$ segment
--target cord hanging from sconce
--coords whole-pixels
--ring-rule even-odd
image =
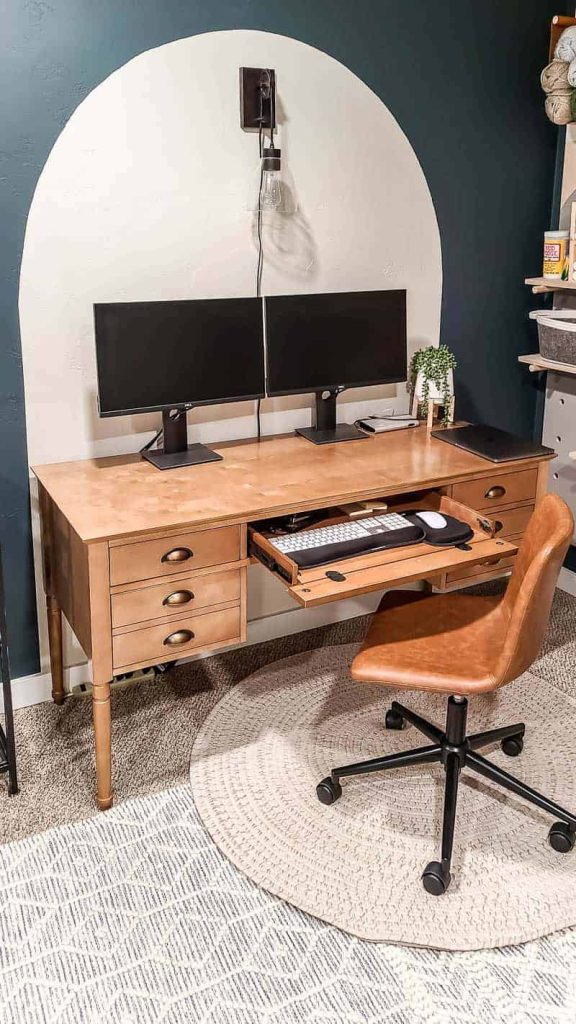
[[[275,71],[271,69],[240,68],[240,105],[241,127],[245,130],[258,130],[259,162],[259,179],[256,212],[258,253],[256,272],[256,295],[260,298],[262,291],[262,277],[264,261],[263,232],[263,213],[281,210],[283,202],[282,184],[280,179],[281,161],[281,150],[274,146],[274,132],[276,127],[275,110],[276,93],[275,88]],[[261,438],[261,401],[257,400],[256,408],[257,424],[257,437]],[[264,145],[265,131],[269,132],[268,146]]]

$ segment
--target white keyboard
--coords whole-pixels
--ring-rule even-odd
[[[297,533],[268,538],[270,543],[284,554],[303,549],[307,550],[332,544],[341,544],[351,540],[377,535],[400,529],[404,529],[413,525],[410,521],[400,514],[396,513],[388,513],[354,520],[343,523],[304,531]]]

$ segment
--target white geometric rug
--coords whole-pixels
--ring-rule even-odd
[[[568,931],[515,948],[458,954],[366,943],[306,915],[257,888],[223,857],[205,832],[195,810],[189,785],[130,802],[104,814],[0,848],[0,1021],[4,1024],[291,1024],[563,1024],[576,1020],[576,932]]]

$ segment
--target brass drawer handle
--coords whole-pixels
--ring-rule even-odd
[[[500,532],[503,528],[503,522],[499,520],[495,520],[494,523],[494,527],[495,533]]]
[[[170,634],[164,639],[163,644],[167,646],[177,646],[185,644],[194,639],[194,634],[191,630],[183,629],[174,632]]]
[[[165,606],[177,606],[188,603],[194,598],[194,594],[188,590],[179,590],[181,591],[176,591],[165,597],[162,603]]]
[[[161,561],[170,563],[186,561],[193,556],[193,551],[186,547],[179,548],[175,548],[169,551],[162,556]]]
[[[488,489],[485,493],[484,497],[488,499],[493,499],[503,497],[506,493],[506,488],[500,485],[495,485]]]

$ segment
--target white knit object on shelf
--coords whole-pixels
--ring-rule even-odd
[[[573,120],[571,106],[571,90],[567,90],[569,91],[552,93],[546,97],[545,106],[546,113],[550,121],[557,125],[562,125],[570,123]]]
[[[568,70],[573,66],[565,61],[555,59],[546,66],[541,73],[540,80],[543,91],[547,94],[553,94],[559,92],[566,92],[568,88]]]
[[[571,62],[568,67],[567,79],[568,83],[571,87],[576,87],[576,57]]]
[[[554,52],[554,57],[561,60],[571,62],[576,56],[576,26],[571,26],[563,31],[559,39]]]

